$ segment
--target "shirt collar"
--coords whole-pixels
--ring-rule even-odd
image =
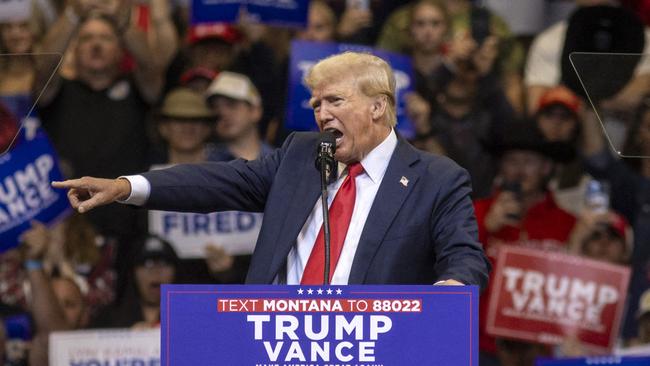
[[[365,172],[375,184],[379,183],[383,177],[390,161],[390,159],[397,145],[398,140],[394,129],[391,129],[391,131],[384,141],[382,142],[363,158],[361,162]],[[343,172],[346,167],[344,164],[339,162],[338,166],[339,172]]]

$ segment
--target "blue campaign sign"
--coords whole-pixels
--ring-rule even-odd
[[[307,16],[309,4],[309,0],[192,0],[192,13],[191,18],[193,24],[211,22],[226,22],[231,23],[237,20],[239,15],[240,9],[245,9],[246,13],[258,22],[283,26],[296,27],[305,27],[307,23]]]
[[[478,290],[476,286],[452,287],[416,286],[328,286],[221,285],[163,285],[161,312],[161,355],[162,365],[236,365],[247,366],[304,364],[313,365],[461,365],[478,366]]]
[[[309,4],[309,0],[248,0],[247,9],[248,13],[257,18],[258,21],[264,23],[290,27],[297,27],[302,28],[306,28]]]
[[[213,22],[222,22],[231,23],[236,21],[239,15],[239,12],[243,1],[239,0],[192,0],[191,15],[191,20],[192,24]]]
[[[33,128],[34,124],[30,122],[30,117],[25,121],[24,126],[11,150],[0,157],[0,252],[14,247],[19,244],[19,236],[30,227],[30,221],[35,220],[48,224],[54,222],[68,214],[71,210],[64,190],[58,190],[51,187],[50,182],[54,180],[62,180],[56,155],[53,148],[43,130],[39,128]]]
[[[650,365],[650,357],[639,357],[607,356],[600,357],[596,357],[576,358],[559,360],[545,359],[538,359],[535,366],[576,366],[609,365],[632,366],[645,366]]]
[[[410,58],[403,55],[359,45],[300,41],[292,41],[291,48],[289,79],[289,89],[287,105],[286,126],[289,130],[310,131],[317,130],[312,109],[308,102],[311,95],[303,80],[309,69],[320,60],[329,56],[346,51],[368,52],[382,58],[390,64],[393,69],[396,81],[397,115],[397,129],[404,137],[411,138],[415,133],[411,122],[408,118],[405,111],[405,95],[414,89],[413,72]]]

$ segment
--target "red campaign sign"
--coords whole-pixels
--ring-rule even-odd
[[[548,344],[559,344],[567,337],[575,337],[593,352],[608,352],[614,345],[618,332],[624,307],[630,275],[630,268],[566,254],[512,246],[504,246],[499,251],[494,279],[491,285],[491,297],[488,310],[486,329],[490,335]]]

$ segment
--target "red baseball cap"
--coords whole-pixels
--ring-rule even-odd
[[[581,105],[581,101],[579,97],[566,87],[562,86],[557,86],[545,92],[540,99],[538,107],[538,111],[541,111],[550,106],[555,105],[561,105],[565,107],[569,110],[574,114],[577,114],[579,109]]]
[[[618,213],[614,213],[610,219],[608,223],[609,230],[610,230],[621,238],[624,244],[625,250],[625,257],[629,260],[630,256],[632,255],[634,242],[633,237],[633,231],[628,221],[623,216]]]
[[[609,227],[625,241],[627,240],[627,229],[629,225],[626,219],[622,215],[615,213],[609,222]]]
[[[231,44],[235,43],[241,39],[241,34],[235,27],[227,23],[218,22],[216,23],[202,23],[191,26],[188,35],[188,42],[193,45],[197,42],[208,39],[219,39]]]
[[[208,68],[202,67],[196,67],[190,69],[186,71],[181,75],[180,80],[181,85],[185,85],[191,81],[198,79],[203,79],[207,80],[211,82],[219,74],[216,72]]]

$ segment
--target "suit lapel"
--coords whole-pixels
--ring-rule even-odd
[[[316,201],[320,195],[320,172],[313,166],[306,169],[295,168],[303,173],[296,180],[295,191],[287,202],[288,206],[287,214],[283,223],[278,230],[280,231],[274,244],[278,247],[274,252],[269,269],[267,282],[270,283],[285,263],[290,250],[296,242],[299,233],[311,212]]]
[[[358,284],[363,283],[372,259],[381,245],[384,238],[391,224],[419,177],[416,171],[410,166],[420,159],[418,154],[410,145],[400,138],[373,203],[365,224],[354,258],[348,282],[350,284]]]

